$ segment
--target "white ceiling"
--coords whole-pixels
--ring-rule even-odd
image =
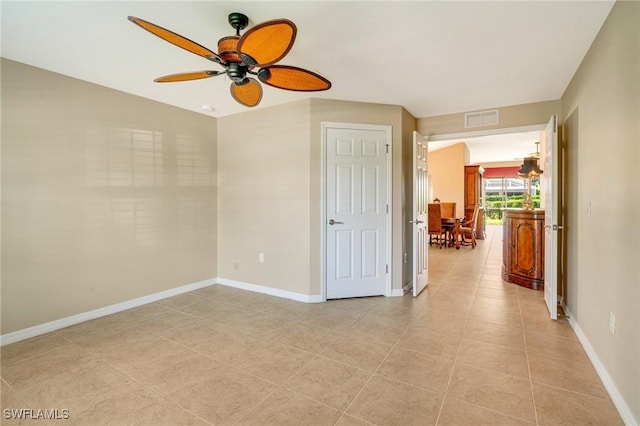
[[[127,21],[127,15],[137,16],[178,33],[215,51],[218,39],[235,33],[226,20],[230,12],[241,12],[249,16],[251,25],[275,18],[288,18],[297,24],[298,32],[294,47],[280,63],[302,67],[323,74],[334,85],[329,91],[305,93],[286,91],[263,85],[264,93],[260,108],[310,97],[401,105],[417,118],[556,99],[560,98],[615,1],[408,1],[284,1],[194,1],[70,1],[2,1],[0,5],[1,23],[1,55],[6,58],[210,116],[221,117],[249,110],[233,101],[229,93],[230,80],[225,76],[186,82],[158,84],[153,79],[167,74],[208,69],[220,70],[218,65],[170,44]],[[211,110],[203,110],[202,105],[211,105]]]
[[[536,152],[536,142],[540,142],[541,138],[541,131],[528,131],[523,132],[482,136],[462,139],[455,139],[429,142],[429,152],[435,151],[460,143],[465,143],[469,151],[470,155],[469,164],[481,164],[501,162],[515,162],[522,163],[524,157]]]

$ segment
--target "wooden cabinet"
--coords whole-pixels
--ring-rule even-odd
[[[544,289],[544,210],[504,209],[503,214],[503,261],[502,274],[504,280],[532,289]]]
[[[464,166],[464,208],[465,222],[472,219],[475,207],[478,203],[482,203],[483,185],[482,175],[484,170],[481,166]],[[476,238],[481,240],[485,238],[485,229],[484,210],[482,206],[479,211],[476,226]]]

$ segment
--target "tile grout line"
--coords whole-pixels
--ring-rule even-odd
[[[464,339],[464,331],[466,328],[470,318],[473,305],[476,299],[480,281],[486,267],[487,260],[490,254],[491,246],[493,243],[493,233],[489,245],[484,254],[484,257],[482,271],[474,288],[474,293],[471,305],[468,310],[467,315],[464,322],[463,329],[463,334],[458,346],[449,378],[444,392],[443,397],[436,421],[436,425],[440,420],[445,402],[458,361],[460,350],[462,346],[462,342]]]
[[[529,382],[531,394],[534,413],[535,424],[539,425],[538,413],[535,401],[535,396],[533,386],[533,382],[531,372],[531,368],[529,358],[529,353],[527,349],[527,340],[524,324],[524,320],[520,300],[520,295],[518,290],[518,296],[517,300],[520,313],[521,326],[523,331],[523,335],[525,354],[527,365],[527,369],[529,377]]]
[[[472,301],[468,309],[464,323],[462,328],[463,332],[454,357],[453,363],[445,389],[442,395],[442,399],[438,413],[435,423],[437,425],[440,420],[449,389],[455,370],[456,366],[458,362],[458,358],[464,337],[464,331],[466,328],[470,317],[473,304],[476,298],[477,293],[479,286],[480,278],[483,274],[479,274],[478,281],[474,287],[474,292],[473,296]],[[487,253],[484,260],[483,265],[483,272],[486,264]]]
[[[529,378],[529,383],[531,391],[532,401],[534,412],[535,425],[539,425],[537,411],[535,403],[535,399],[533,391],[533,384],[532,380],[529,360],[529,356],[526,344],[526,335],[524,326],[524,322],[520,300],[520,292],[518,287],[516,287],[516,291],[519,316],[520,316],[520,323],[523,335],[524,351],[525,356],[527,364],[527,370]],[[492,237],[492,239],[492,245],[494,242]],[[500,414],[505,414],[504,412]]]
[[[161,394],[149,386],[141,382],[127,373],[123,371],[111,363],[111,362],[105,358],[103,353],[91,351],[77,344],[65,336],[61,334],[59,335],[77,348],[89,355],[96,360],[123,375],[123,376],[164,400],[181,408],[187,412],[204,421],[208,424],[212,425],[210,422],[195,413],[192,412],[185,407]],[[12,387],[13,391],[17,393],[19,392]],[[165,340],[170,341],[169,339],[163,338]],[[154,335],[151,331],[149,334]],[[73,372],[74,376],[77,373]]]
[[[292,348],[311,355],[310,359],[303,364],[280,384],[264,378],[252,373],[241,370],[225,361],[221,361],[209,354],[204,353],[178,342],[171,340],[165,336],[156,334],[152,332],[150,333],[162,339],[177,345],[189,351],[207,358],[223,366],[230,368],[238,373],[247,375],[270,384],[274,386],[274,390],[268,393],[265,397],[261,399],[238,420],[238,423],[248,416],[265,401],[279,390],[290,391],[307,399],[321,404],[329,408],[340,411],[333,407],[285,386],[288,381],[299,371],[320,356],[318,354],[286,344],[277,342],[281,346]],[[199,418],[202,418],[181,405],[179,402],[172,400],[160,394],[151,388],[139,382],[132,377],[130,378],[143,386],[149,389],[171,403],[180,407]],[[336,341],[338,337],[331,341],[324,349]],[[264,347],[269,344],[269,340],[265,339]],[[205,420],[207,424],[211,423]],[[126,373],[121,372],[129,377]],[[112,367],[119,371],[116,367]]]
[[[78,345],[64,336],[62,337],[89,354],[97,357],[97,359],[125,376],[149,391],[157,395],[166,401],[179,407],[210,425],[214,425],[213,424],[185,407],[177,401],[175,401],[160,393],[150,386],[138,380],[111,363],[103,354],[90,351]],[[207,358],[216,363],[229,367],[238,372],[243,373],[276,386],[276,390],[282,386],[250,373],[243,372],[225,362],[216,359],[209,354],[204,353],[176,341],[170,339],[163,335],[148,331],[149,334],[167,342],[174,344],[190,352]],[[275,392],[275,390],[257,403],[256,407]],[[193,316],[199,320],[207,319]],[[193,315],[182,312],[181,313],[191,316]]]
[[[384,363],[388,358],[397,346],[400,340],[400,338],[406,334],[409,328],[410,327],[406,326],[402,333],[400,333],[398,338],[378,365],[371,373],[365,382],[344,410],[342,414],[336,422],[336,423],[340,421],[344,416],[346,414],[360,419],[361,418],[346,413],[349,409],[359,397],[360,395],[376,374]]]
[[[131,376],[127,373],[121,370],[106,360],[101,359],[105,364],[122,374],[145,389],[155,394],[164,400],[176,406],[181,408],[187,412],[191,414],[197,418],[202,420],[206,423],[213,426],[213,424],[204,418],[195,413],[191,411],[187,408],[183,406],[178,402],[170,399],[164,395],[160,393],[150,386],[143,383]]]

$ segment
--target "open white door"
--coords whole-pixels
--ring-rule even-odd
[[[558,251],[558,230],[562,228],[558,223],[558,209],[558,147],[557,116],[553,114],[545,130],[545,144],[543,173],[541,177],[541,187],[545,210],[544,273],[544,298],[552,319],[557,319],[557,303]]]
[[[413,220],[411,220],[413,230],[412,234],[413,238],[413,297],[417,296],[428,284],[428,239],[427,216],[428,194],[428,142],[422,135],[414,130],[413,135]]]

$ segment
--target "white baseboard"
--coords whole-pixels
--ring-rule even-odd
[[[401,287],[400,289],[392,289],[389,297],[400,297],[404,296],[404,291]]]
[[[5,334],[0,336],[0,346],[5,345],[23,340],[71,326],[86,321],[98,318],[126,310],[184,293],[192,291],[216,284],[215,278],[206,280],[182,286],[112,305],[53,321]]]
[[[640,424],[633,414],[631,410],[622,397],[617,388],[613,380],[600,360],[588,339],[566,306],[564,306],[565,312],[567,314],[569,323],[574,331],[596,371],[603,383],[612,400],[625,424],[630,426]]]
[[[218,284],[250,291],[254,292],[261,293],[306,303],[319,303],[324,301],[321,295],[309,295],[283,290],[260,285],[242,282],[224,278],[217,278],[216,281]]]
[[[120,303],[108,306],[35,326],[9,333],[0,336],[0,346],[6,345],[81,323],[90,320],[102,317],[181,294],[217,284],[270,295],[306,303],[319,303],[324,302],[322,295],[308,295],[269,287],[222,278],[214,278],[167,290]],[[404,295],[404,289],[392,289],[390,297],[400,297]]]

